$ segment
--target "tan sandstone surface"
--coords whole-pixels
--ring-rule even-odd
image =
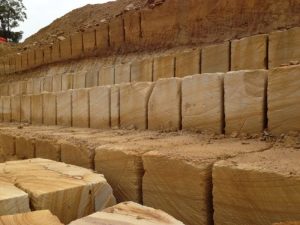
[[[184,224],[175,219],[164,212],[163,211],[154,209],[147,207],[131,202],[125,202],[120,204],[119,204],[96,213],[89,216],[70,223],[70,225],[90,225],[95,224],[102,225],[106,224],[117,225],[121,224],[140,225],[182,225]]]

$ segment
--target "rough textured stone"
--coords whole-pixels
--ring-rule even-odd
[[[21,159],[30,159],[35,157],[35,147],[34,140],[26,137],[25,136],[23,137],[16,137],[15,141],[16,145],[16,156]]]
[[[152,81],[153,79],[153,59],[147,59],[140,61],[136,61],[132,62],[131,67],[131,82],[143,82]]]
[[[99,73],[99,84],[100,86],[107,85],[113,85],[115,82],[115,70],[113,66],[110,66],[106,67],[101,67]]]
[[[54,93],[47,93],[43,94],[43,124],[48,125],[56,125],[56,114],[57,110],[56,105],[56,94]]]
[[[6,223],[7,221],[6,217],[2,217],[5,215],[9,215],[28,212],[30,211],[28,194],[18,188],[8,181],[3,180],[3,177],[0,177],[0,224],[3,225],[10,224],[14,224],[12,223]]]
[[[125,202],[106,209],[101,212],[98,212],[87,217],[74,221],[69,225],[91,225],[96,223],[99,224],[107,223],[114,224],[120,224],[124,223],[132,225],[158,225],[162,224],[167,225],[167,224],[172,225],[182,225],[184,224],[177,220],[160,210],[153,209],[149,207],[143,206],[136,203],[130,202]]]
[[[120,127],[124,128],[147,129],[148,125],[147,123],[148,105],[149,98],[151,94],[153,87],[153,83],[147,82],[141,82],[137,83],[124,84],[120,86]]]
[[[222,44],[213,45],[209,46],[203,48],[201,52],[202,56],[201,63],[201,73],[207,73],[224,72],[228,72],[230,69],[230,42],[226,42]]]
[[[110,46],[115,49],[117,49],[121,47],[125,40],[125,36],[123,24],[123,20],[121,16],[118,16],[110,20],[109,26],[109,30]]]
[[[153,80],[155,81],[162,78],[167,78],[174,77],[175,75],[175,60],[174,56],[170,55],[171,56],[166,56],[158,57],[154,58],[153,75]]]
[[[296,131],[300,132],[300,92],[299,88],[300,80],[300,64],[299,66],[295,66],[278,68],[270,70],[268,80],[268,127],[270,131],[274,134],[280,135],[282,133],[287,133],[290,131]]]
[[[109,37],[108,24],[106,23],[100,23],[99,27],[96,30],[96,45],[97,49],[104,50],[108,48],[109,44]]]
[[[52,58],[51,57],[52,52],[50,51],[52,51],[52,47],[50,46],[46,46],[46,48],[45,46],[43,50],[44,56],[44,63],[48,63],[51,62]]]
[[[32,122],[31,121],[31,96],[29,95],[23,95],[25,96],[21,96],[21,122],[28,123]]]
[[[103,86],[101,87],[95,87],[90,89],[89,94],[89,100],[90,106],[89,104],[90,110],[90,127],[93,128],[100,128],[105,129],[110,128],[110,87],[108,86]]]
[[[43,96],[41,95],[32,95],[31,98],[31,123],[34,124],[42,124],[43,122]]]
[[[40,47],[39,49],[35,49],[35,66],[39,66],[43,64],[44,62],[44,57],[43,53],[44,54],[42,49]]]
[[[300,30],[299,26],[288,30],[274,32],[269,35],[269,68],[279,67],[280,65],[284,64],[288,64],[292,61],[299,61],[300,63],[300,46],[299,42],[300,36]]]
[[[235,158],[218,162],[214,165],[213,172],[213,182],[214,220],[215,224],[233,225],[252,224],[262,225],[275,223],[276,222],[300,220],[299,210],[300,204],[299,194],[300,182],[299,178],[300,174],[300,169],[298,161],[300,156],[300,152],[294,149],[281,149],[277,148],[266,151],[238,156]]]
[[[1,84],[0,86],[0,90],[1,96],[5,96],[9,95],[9,84]]]
[[[243,145],[242,141],[238,140],[224,140],[215,141],[209,145],[203,143],[183,145],[176,145],[169,147],[156,150],[147,153],[142,156],[145,173],[143,179],[143,202],[145,205],[163,210],[186,224],[195,225],[203,224],[204,225],[213,224],[212,195],[212,188],[211,184],[212,176],[212,165],[221,158],[229,158],[244,153],[262,150],[266,148],[266,144],[249,141],[249,145]],[[233,202],[236,196],[230,196]],[[221,222],[218,224],[224,224]]]
[[[36,78],[32,79],[32,94],[40,94],[42,90],[42,78]]]
[[[15,150],[15,137],[11,135],[7,134],[2,134],[1,132],[0,137],[0,146],[2,150],[2,154],[3,152],[5,156],[11,156],[15,155],[16,151]]]
[[[35,54],[34,50],[28,50],[27,53],[27,58],[28,56],[27,60],[29,61],[27,61],[28,65],[28,68],[33,68],[35,64]]]
[[[267,68],[267,35],[256,35],[258,36],[254,36],[243,38],[239,40],[235,40],[231,42],[231,70],[233,71],[249,69],[263,69]]]
[[[187,130],[202,131],[207,131],[214,132],[219,134],[223,132],[224,125],[223,100],[223,74],[217,73],[215,74],[203,74],[199,75],[189,76],[183,79],[182,84],[182,125],[183,129]]]
[[[224,83],[225,93],[225,119],[226,125],[225,130],[228,135],[234,132],[243,133],[259,133],[263,131],[265,126],[266,114],[266,91],[267,71],[263,70],[255,70],[251,71],[246,71],[230,72],[225,75]]]
[[[2,108],[3,120],[5,122],[11,122],[11,98],[8,96],[3,96],[2,99],[2,104],[3,110]]]
[[[62,91],[65,91],[73,88],[73,76],[75,75],[71,74],[64,74],[66,75],[62,75]]]
[[[30,159],[32,160],[27,160],[8,162],[5,165],[5,173],[4,169],[0,170],[0,176],[7,177],[15,184],[18,184],[18,187],[26,192],[30,193],[31,207],[33,210],[48,209],[62,221],[66,224],[74,220],[111,206],[115,203],[115,200],[111,188],[105,179],[103,175],[94,173],[90,170],[45,159]]]
[[[11,82],[9,85],[9,94],[10,96],[15,95],[19,95],[20,93],[20,82]]]
[[[71,106],[72,102],[72,91],[70,90],[71,91],[59,92],[57,94],[57,125],[70,127],[72,124],[72,110]]]
[[[115,84],[127,83],[130,82],[130,64],[128,63],[124,64],[115,65]]]
[[[55,140],[37,139],[35,142],[35,157],[40,158],[48,159],[58,161],[62,160],[61,159],[61,157],[60,144],[56,143]]]
[[[60,57],[63,61],[64,60],[71,58],[72,54],[71,42],[71,38],[69,37],[67,37],[67,38],[59,42],[60,46]]]
[[[28,95],[33,94],[33,79],[30,79],[26,81],[26,94]]]
[[[190,75],[199,74],[200,72],[200,53],[199,49],[191,51],[176,54],[175,58],[176,58],[176,70],[175,76],[178,77],[184,77]]]
[[[141,26],[140,22],[141,20],[140,16],[140,12],[135,10],[131,10],[123,14],[124,23],[125,41],[126,45],[131,47],[133,48],[137,48],[137,47],[140,43],[142,34],[141,31]]]
[[[110,106],[111,122],[111,127],[114,128],[119,128],[120,122],[120,89],[118,85],[113,85],[115,86],[111,86]]]
[[[83,32],[83,49],[84,53],[90,52],[94,50],[96,45],[96,34],[95,30],[89,30],[91,31],[87,31]]]
[[[149,100],[148,111],[148,128],[154,130],[179,130],[181,127],[181,79],[177,78],[170,78],[168,79],[161,79],[156,82]]]
[[[61,58],[61,56],[60,51],[61,53],[60,42],[58,41],[54,43],[53,44],[51,47],[51,62],[56,62],[60,60]],[[70,50],[66,50],[69,52],[70,52]]]
[[[87,89],[80,89],[76,90],[73,90],[72,95],[72,126],[77,127],[89,127],[89,90]]]
[[[21,120],[21,97],[19,96],[12,96],[11,99],[11,121],[14,122],[20,122]]]
[[[42,81],[41,85],[42,83],[41,90],[43,92],[52,92],[53,88],[52,89],[53,83],[53,77],[51,76],[46,77],[42,78],[41,82]]]
[[[1,225],[21,225],[19,224],[26,225],[40,225],[42,221],[43,225],[63,225],[56,216],[55,216],[48,210],[39,210],[37,211],[24,213],[12,215],[9,215],[0,217]]]
[[[98,86],[99,71],[98,70],[94,70],[92,71],[88,71],[86,74],[86,86],[87,88],[91,87],[95,87]]]

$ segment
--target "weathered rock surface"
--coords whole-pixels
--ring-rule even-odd
[[[175,76],[178,77],[184,77],[190,75],[199,74],[200,72],[200,50],[198,49],[196,50],[191,51],[187,52],[179,53],[176,55],[176,67]]]
[[[53,215],[50,211],[46,210],[40,210],[38,211],[25,213],[13,215],[5,216],[0,217],[0,225],[42,225],[40,224],[47,225],[63,225],[56,216]]]
[[[43,159],[30,159],[32,160],[13,161],[0,164],[0,179],[4,178],[8,180],[13,184],[17,184],[18,188],[29,194],[31,204],[31,208],[35,210],[48,209],[64,223],[68,223],[74,220],[110,206],[115,202],[111,187],[107,183],[103,175],[93,173],[91,170]]]
[[[157,81],[158,79],[174,77],[175,75],[175,57],[171,55],[167,55],[169,56],[163,56],[154,58],[153,73],[153,81]]]
[[[300,82],[300,65],[298,66],[293,66],[287,67],[277,68],[270,70],[268,80],[268,122],[269,130],[274,134],[279,135],[282,133],[286,133],[290,131],[300,131],[300,92],[299,88]]]
[[[188,145],[179,145],[171,147],[163,148],[149,152],[143,155],[143,162],[145,173],[143,180],[143,203],[147,206],[160,209],[168,213],[186,224],[192,225],[207,224],[212,224],[213,219],[212,202],[212,185],[211,181],[212,177],[212,167],[213,163],[223,158],[228,158],[239,154],[243,154],[247,152],[259,151],[266,148],[266,144],[249,141],[247,145],[243,145],[241,141],[237,140],[224,139],[224,140],[215,141],[207,146],[200,143]]]
[[[182,127],[184,130],[205,131],[210,131],[216,133],[222,133],[223,131],[224,120],[223,116],[223,74],[203,74],[199,75],[189,76],[183,79],[182,84]]]
[[[241,133],[259,133],[263,131],[265,125],[266,115],[266,88],[267,76],[268,72],[264,70],[255,70],[251,71],[244,71],[230,72],[225,74],[224,79],[225,101],[225,120],[226,124],[225,131],[228,135],[234,132]]]
[[[160,225],[158,224],[165,225],[169,224],[172,225],[182,225],[184,224],[162,211],[154,209],[131,202],[125,202],[106,209],[101,212],[98,212],[87,217],[78,220],[71,223],[70,225],[83,225],[102,224],[106,224],[108,223],[112,225],[122,224],[126,223],[132,225]]]
[[[300,186],[300,169],[299,164],[300,152],[294,149],[288,149],[274,148],[267,151],[243,155],[216,163],[213,170],[214,220],[215,224],[230,225],[236,225],[253,224],[262,225],[275,223],[275,222],[299,220],[300,200],[299,194]]]

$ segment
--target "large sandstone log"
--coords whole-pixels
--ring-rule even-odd
[[[111,188],[106,181],[103,175],[93,173],[91,170],[43,159],[31,159],[33,160],[13,161],[0,164],[0,178],[3,177],[12,183],[17,184],[20,189],[29,194],[31,204],[31,208],[35,210],[48,209],[62,221],[67,223],[112,205],[115,201]]]
[[[213,171],[214,221],[216,225],[220,224],[225,225],[238,225],[253,224],[260,225],[271,224],[276,222],[287,221],[300,220],[300,198],[299,194],[300,190],[300,168],[299,164],[300,152],[294,149],[287,149],[273,148],[273,149],[257,153],[242,155],[235,158],[222,161],[215,164]]]
[[[56,216],[52,215],[50,211],[46,210],[41,210],[39,211],[31,212],[13,215],[4,216],[0,217],[0,225],[42,225],[40,224],[47,225],[63,225]]]
[[[116,225],[120,224],[141,225],[183,225],[183,223],[175,219],[161,210],[157,210],[131,202],[125,202],[106,209],[101,212],[98,212],[89,216],[70,223],[70,225],[82,225],[105,224]]]
[[[259,151],[266,148],[266,144],[262,143],[255,144],[255,141],[250,141],[244,145],[242,141],[231,139],[225,139],[223,140],[217,140],[208,144],[202,144],[208,142],[183,146],[178,145],[171,148],[161,148],[157,150],[149,152],[143,155],[143,162],[145,173],[143,180],[143,201],[145,205],[163,210],[186,224],[193,225],[200,225],[213,224],[212,195],[212,167],[213,163],[223,158],[228,158],[240,154],[248,152]]]

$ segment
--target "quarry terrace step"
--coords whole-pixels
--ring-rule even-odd
[[[168,78],[160,79],[154,82],[144,82],[126,83],[119,85],[94,87],[70,90],[59,92],[17,96],[7,96],[1,97],[0,106],[0,121],[29,123],[39,125],[54,125],[103,129],[114,128],[148,130],[178,131],[176,130],[207,131],[219,134],[224,133],[228,134],[237,133],[261,134],[267,128],[271,134],[278,136],[283,133],[300,131],[299,117],[300,113],[300,92],[298,88],[300,80],[300,65],[295,65],[266,70],[246,70],[223,73],[216,73],[198,74],[181,78]]]
[[[1,191],[0,200],[1,205],[0,209],[1,215],[7,215],[19,213],[25,213],[31,210],[40,210],[42,209],[49,210],[63,222],[68,223],[72,221],[115,204],[115,199],[110,186],[106,181],[103,175],[97,174],[87,169],[45,159],[40,159],[32,159],[16,161],[9,161],[4,163],[0,163],[0,181],[5,184],[1,188],[4,192]]]
[[[26,126],[22,128],[11,125],[1,125],[0,132],[0,149],[10,148],[8,159],[12,157],[17,158],[25,158],[31,151],[30,157],[38,157],[61,156],[56,158],[68,163],[78,165],[84,164],[93,168],[98,172],[104,175],[111,187],[118,202],[131,201],[142,203],[147,206],[162,210],[186,224],[190,225],[207,224],[233,224],[237,225],[252,224],[271,224],[277,222],[299,220],[298,213],[300,200],[297,194],[299,175],[298,167],[294,165],[298,158],[299,136],[295,134],[274,139],[268,136],[253,139],[249,136],[244,138],[227,138],[222,135],[214,135],[183,132],[175,132],[167,133],[151,131],[119,130],[102,130],[78,128],[66,128],[42,126]],[[236,208],[235,204],[241,204],[250,209],[244,210],[254,216],[246,216]],[[246,185],[242,179],[249,173],[251,184]],[[241,164],[235,173],[226,168],[231,164],[233,168]],[[265,198],[256,198],[256,191],[258,196],[264,195],[273,200],[262,200]],[[236,213],[234,217],[228,217],[228,212]],[[288,196],[289,203],[286,202],[282,196]],[[281,212],[273,217],[273,213]],[[246,168],[244,161],[249,164]],[[257,211],[253,208],[258,205]],[[291,205],[287,209],[287,203]],[[229,178],[224,180],[224,176]],[[224,189],[225,184],[228,188]]]
[[[38,94],[42,92],[53,92],[64,91],[68,89],[86,88],[90,87],[117,84],[131,82],[151,82],[163,78],[177,77],[181,78],[190,75],[202,73],[211,73],[243,70],[264,69],[272,69],[284,65],[295,64],[300,61],[300,46],[299,42],[300,34],[300,28],[296,27],[288,30],[274,32],[269,35],[257,35],[210,46],[193,48],[189,47],[174,48],[169,50],[144,53],[137,53],[112,59],[111,57],[105,58],[92,58],[60,64],[55,64],[48,67],[38,69],[20,74],[16,76],[3,77],[0,87],[0,96],[31,94]]]

